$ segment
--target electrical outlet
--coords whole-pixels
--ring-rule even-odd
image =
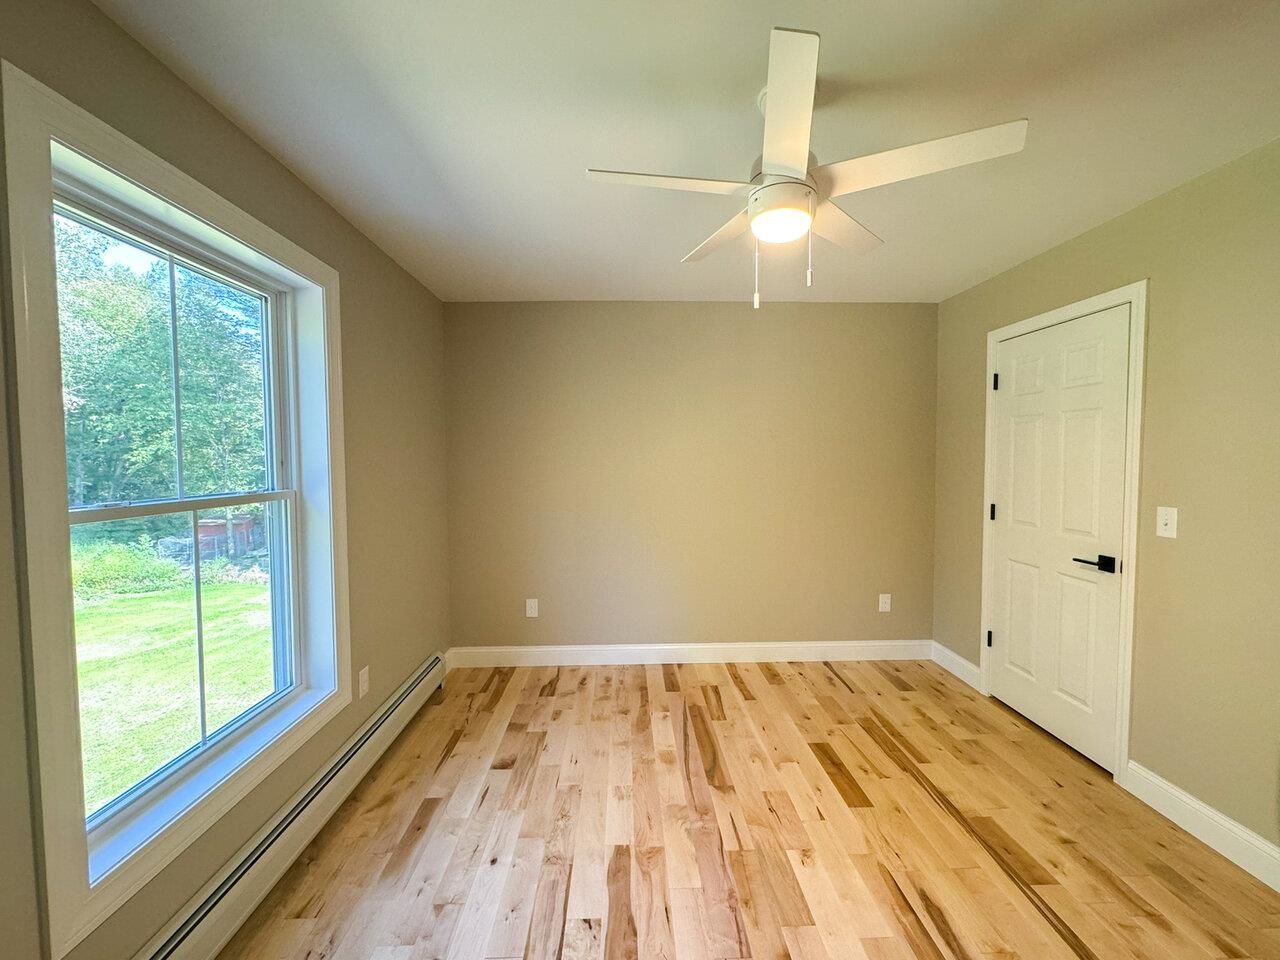
[[[878,612],[885,613],[891,611],[891,594],[883,593],[879,595],[878,606]]]
[[[363,698],[368,694],[369,688],[369,667],[366,665],[360,669],[358,677],[358,690],[359,698]]]
[[[537,598],[527,598],[525,601],[525,618],[539,618],[539,602]]]

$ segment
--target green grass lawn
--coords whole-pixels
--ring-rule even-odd
[[[76,628],[82,744],[87,815],[200,741],[199,693],[194,601],[194,590],[189,586],[152,593],[117,595],[76,603]],[[270,600],[267,585],[231,582],[202,584],[204,664],[208,730],[210,734],[274,691]]]

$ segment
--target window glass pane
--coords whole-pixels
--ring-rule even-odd
[[[72,567],[81,733],[87,817],[201,741],[200,704],[194,586],[191,563],[192,518],[190,513],[77,525],[72,528]]]
[[[201,605],[207,728],[211,735],[288,683],[288,650],[274,644],[278,611],[273,610],[273,600],[287,592],[272,590],[272,548],[286,505],[275,502],[199,512]]]
[[[69,505],[73,506],[166,498],[176,496],[176,457],[168,263],[151,252],[58,213],[54,217]]]
[[[268,482],[264,380],[264,342],[265,300],[178,264],[175,271],[184,486],[186,496],[261,490]]]

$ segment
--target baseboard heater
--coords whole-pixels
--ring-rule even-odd
[[[287,831],[395,712],[443,661],[435,655],[422,667],[353,742],[347,747],[312,785],[212,891],[196,907],[151,956],[152,960],[170,960],[204,919],[211,913],[236,885],[267,853],[278,839]]]

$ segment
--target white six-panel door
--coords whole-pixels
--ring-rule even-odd
[[[988,573],[991,693],[1104,767],[1112,768],[1116,754],[1121,604],[1122,552],[1131,305],[1126,303],[999,342],[995,350],[999,387],[994,393],[993,551]],[[1116,573],[1107,573],[1083,561],[1098,561],[1100,556],[1115,557]]]

